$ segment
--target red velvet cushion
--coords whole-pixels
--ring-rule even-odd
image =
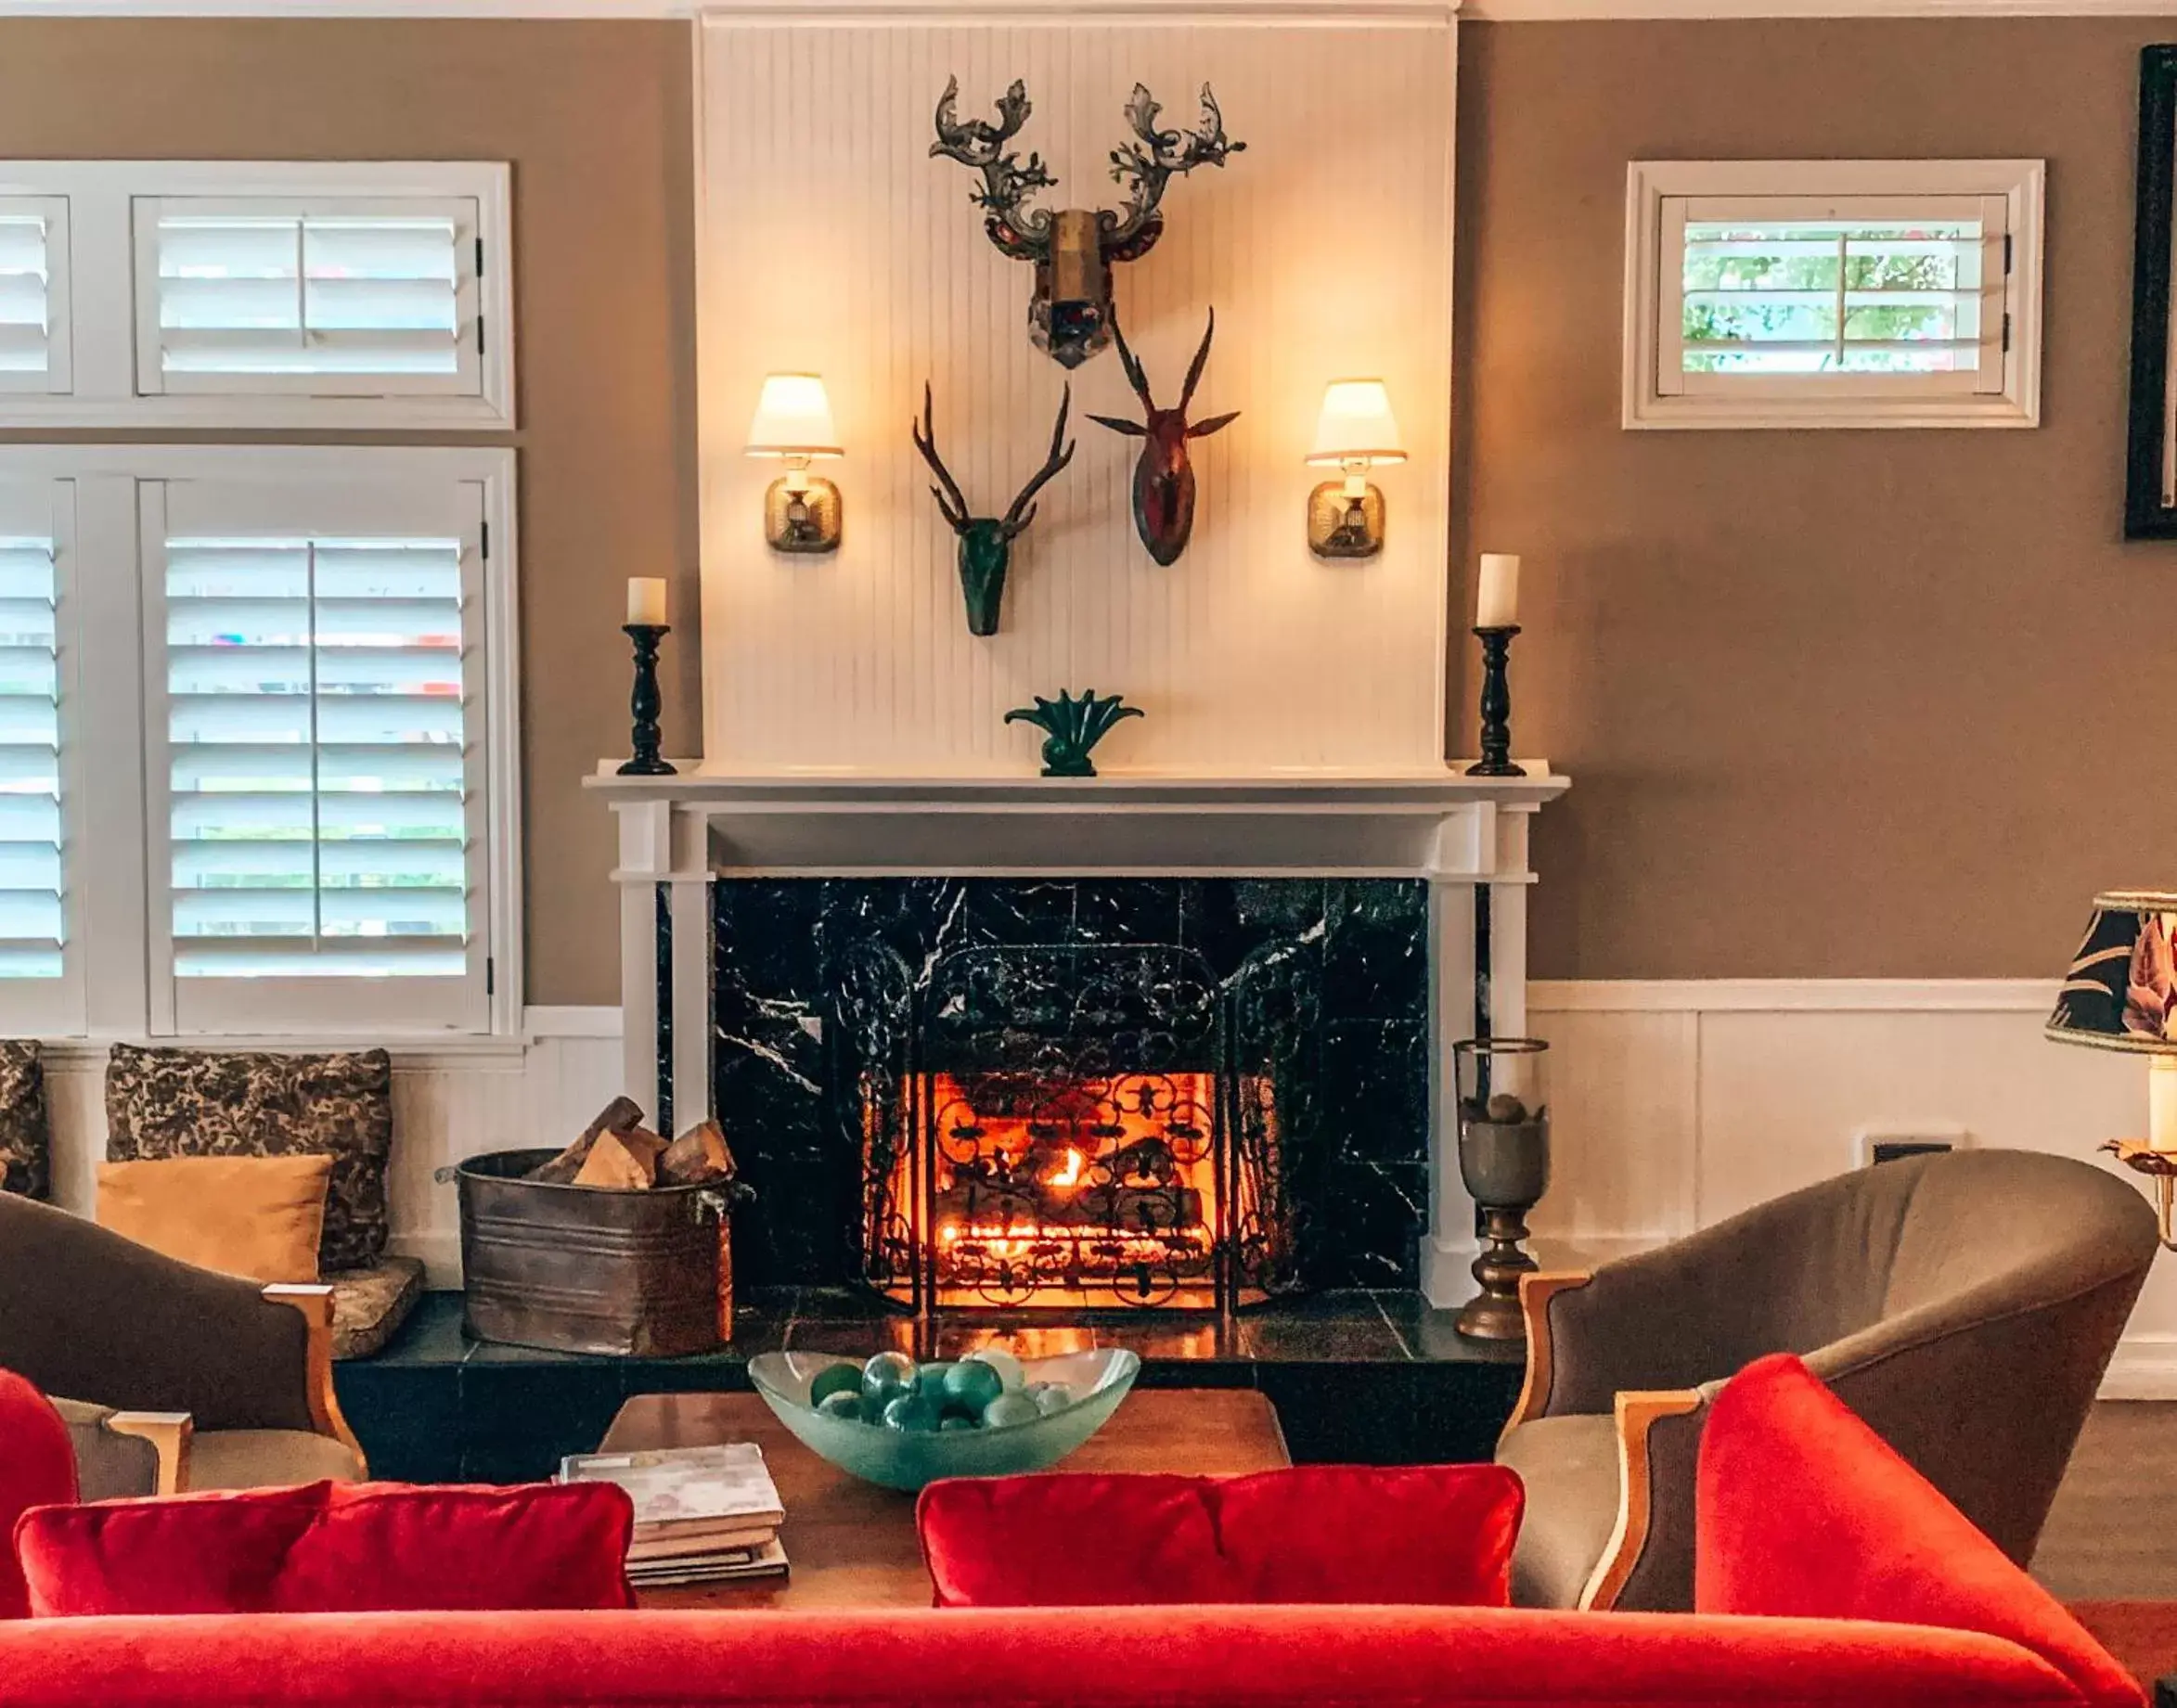
[[[1696,1612],[1869,1620],[1982,1632],[2008,1640],[2043,1658],[2092,1702],[2136,1708],[2143,1692],[2078,1623],[1795,1357],[1779,1354],[1748,1366],[1718,1394],[1704,1430],[1696,1475]]]
[[[1525,1502],[1517,1475],[1494,1464],[1412,1468],[1310,1467],[1228,1479],[1154,1475],[1049,1474],[934,1483],[921,1495],[917,1519],[938,1606],[1065,1606],[1194,1603],[1350,1603],[1503,1606],[1509,1602],[1509,1560]]]
[[[65,1424],[45,1396],[24,1378],[0,1369],[0,1619],[22,1618],[31,1611],[24,1582],[9,1541],[19,1515],[31,1507],[75,1501],[78,1490],[74,1455]]]
[[[24,1516],[16,1535],[35,1615],[536,1609],[621,1609],[633,1605],[623,1570],[633,1514],[625,1494],[610,1484],[418,1487],[324,1483],[296,1487],[41,1509]]]

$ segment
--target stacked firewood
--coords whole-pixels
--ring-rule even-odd
[[[727,1186],[734,1182],[739,1170],[716,1120],[704,1119],[670,1141],[644,1125],[642,1107],[623,1095],[607,1105],[571,1145],[527,1174],[528,1180],[623,1190],[645,1190],[669,1187]]]

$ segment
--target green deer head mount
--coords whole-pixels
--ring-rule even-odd
[[[916,447],[937,478],[930,491],[959,539],[958,564],[970,633],[981,637],[996,635],[1013,541],[1035,520],[1037,492],[1069,464],[1076,446],[1065,440],[1071,385],[1064,388],[1047,460],[1001,517],[974,517],[958,484],[946,468],[934,444],[931,388],[926,381],[922,417],[910,430]]]
[[[1088,777],[1098,775],[1088,753],[1118,720],[1146,715],[1140,709],[1123,705],[1123,695],[1100,699],[1095,690],[1088,690],[1077,700],[1063,689],[1055,701],[1037,697],[1034,708],[1017,708],[1006,713],[1004,723],[1024,722],[1046,730],[1048,736],[1042,745],[1043,776]]]

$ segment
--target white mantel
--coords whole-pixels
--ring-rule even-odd
[[[1030,777],[913,777],[862,773],[689,773],[666,777],[620,777],[609,760],[587,781],[619,817],[625,1081],[629,1095],[655,1109],[660,994],[656,925],[660,886],[666,886],[674,949],[663,994],[671,1024],[675,1125],[683,1127],[712,1108],[712,882],[742,878],[1035,877],[1421,878],[1431,883],[1431,1234],[1424,1246],[1423,1288],[1437,1303],[1457,1303],[1473,1290],[1464,1269],[1473,1251],[1471,1206],[1458,1180],[1452,1086],[1440,1071],[1449,1042],[1475,1030],[1476,897],[1489,905],[1491,1029],[1505,1035],[1526,1027],[1526,927],[1529,820],[1570,784],[1538,759],[1520,778],[1478,778],[1449,769],[1371,774],[1312,772],[1250,776],[1118,774],[1085,779]]]

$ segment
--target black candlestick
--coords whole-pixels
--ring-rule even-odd
[[[677,768],[659,756],[662,735],[659,720],[662,704],[657,674],[660,642],[670,625],[630,623],[623,627],[633,642],[634,674],[630,702],[632,721],[631,742],[633,757],[617,768],[620,776],[676,776]]]
[[[1510,699],[1508,678],[1508,655],[1511,639],[1521,631],[1515,624],[1498,627],[1477,627],[1474,632],[1483,646],[1484,672],[1480,693],[1480,762],[1467,768],[1467,777],[1524,777],[1527,774],[1523,766],[1510,762]]]

